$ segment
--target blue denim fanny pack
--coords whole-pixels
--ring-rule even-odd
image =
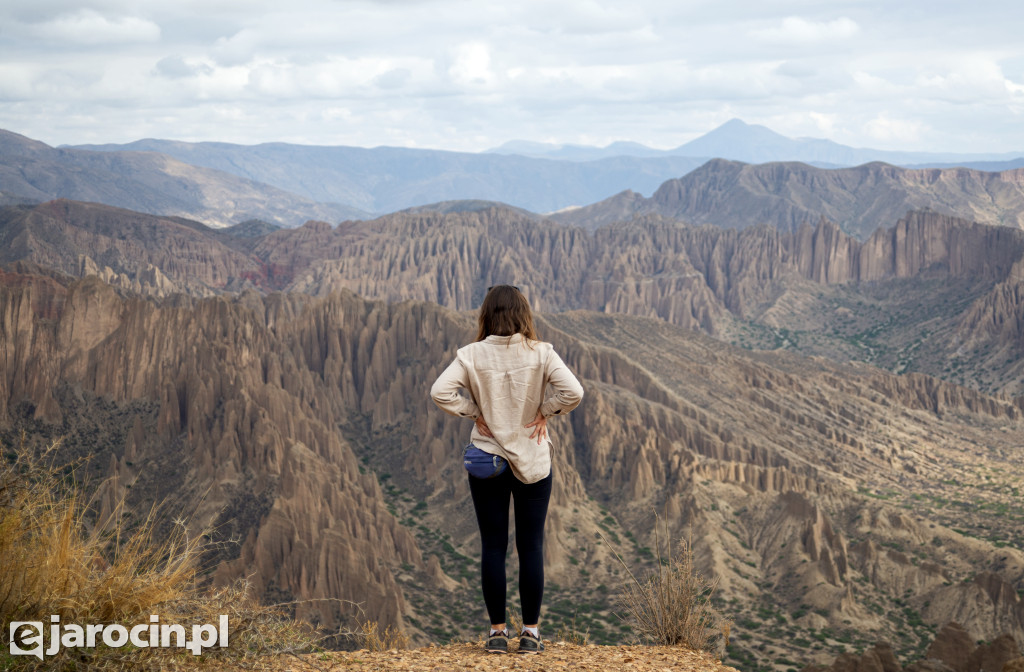
[[[463,459],[464,465],[469,475],[482,479],[488,479],[498,476],[504,472],[508,464],[504,458],[483,451],[471,443],[464,448]]]

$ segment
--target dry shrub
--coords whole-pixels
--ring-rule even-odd
[[[356,633],[356,638],[359,648],[374,652],[379,652],[393,650],[403,650],[409,648],[410,641],[408,636],[400,630],[389,625],[381,632],[378,622],[366,620],[360,624],[360,631]]]
[[[518,636],[522,633],[524,624],[520,610],[517,608],[513,607],[509,609],[507,628],[509,632],[512,636]]]
[[[680,539],[675,553],[663,558],[656,518],[655,534],[656,538],[658,569],[639,580],[617,553],[617,558],[630,578],[618,600],[639,636],[646,641],[661,645],[682,645],[696,651],[719,651],[727,645],[729,624],[710,602],[718,583],[717,579],[709,580],[698,573],[695,566],[692,542]]]
[[[556,639],[570,644],[585,646],[589,644],[590,640],[589,626],[586,631],[580,631],[577,626],[575,613],[571,623],[561,625],[558,629],[555,636]]]
[[[183,521],[176,521],[170,534],[158,541],[154,539],[156,515],[152,512],[131,531],[119,515],[105,532],[87,525],[88,506],[77,488],[53,460],[59,441],[36,456],[22,438],[21,446],[0,457],[0,623],[4,645],[0,660],[7,653],[10,621],[37,621],[49,624],[51,615],[59,615],[61,624],[120,624],[127,627],[148,622],[151,614],[158,615],[161,624],[182,624],[189,633],[193,624],[217,624],[220,613],[228,615],[229,647],[209,648],[199,658],[182,648],[66,648],[42,661],[32,657],[10,657],[0,666],[9,669],[192,669],[206,662],[230,662],[258,668],[265,656],[308,648],[316,637],[310,628],[287,617],[281,608],[262,606],[250,595],[245,581],[210,592],[202,589],[198,575],[199,562],[206,548],[201,536],[190,536]]]

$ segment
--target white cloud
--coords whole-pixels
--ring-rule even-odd
[[[218,64],[225,66],[243,65],[249,62],[255,57],[260,38],[258,33],[250,29],[244,29],[229,37],[222,37],[215,42],[210,52]]]
[[[458,46],[455,50],[451,65],[447,69],[448,74],[455,83],[465,86],[477,86],[490,84],[494,79],[494,75],[491,70],[491,63],[490,52],[487,45],[479,42],[470,42]]]
[[[155,70],[157,73],[165,77],[173,79],[178,79],[212,74],[213,69],[209,64],[199,61],[187,59],[177,55],[165,57],[156,63]]]
[[[847,17],[842,17],[829,21],[815,21],[796,16],[789,16],[782,20],[779,25],[754,31],[754,35],[766,41],[781,44],[802,46],[826,43],[839,40],[847,40],[856,36],[860,30],[859,24]]]
[[[29,99],[33,96],[33,80],[31,68],[19,63],[0,63],[0,101],[19,101]]]
[[[810,63],[799,61],[785,61],[777,66],[775,70],[780,75],[797,79],[804,79],[815,76],[818,72],[817,68]]]
[[[374,85],[381,89],[389,90],[400,89],[408,82],[412,74],[410,70],[406,68],[395,68],[376,76],[372,80]]]
[[[368,100],[380,95],[381,91],[408,88],[420,96],[439,86],[433,73],[433,62],[415,59],[351,58],[333,56],[314,61],[297,62],[281,59],[261,59],[232,69],[247,73],[246,96],[252,96],[258,99],[279,101],[315,99],[336,100]]]
[[[149,20],[132,16],[107,16],[91,9],[82,9],[74,12],[62,14],[43,22],[25,25],[24,29],[27,34],[42,42],[59,44],[65,47],[69,45],[112,45],[157,42],[161,36],[161,29],[157,24]]]
[[[627,6],[607,0],[521,1],[513,3],[482,3],[465,0],[292,0],[286,5],[266,0],[10,0],[0,4],[0,39],[6,50],[0,73],[0,126],[49,142],[126,141],[142,136],[255,142],[283,140],[341,144],[401,144],[478,150],[515,138],[605,144],[616,139],[672,148],[735,116],[795,136],[828,137],[861,147],[884,141],[890,148],[976,151],[1024,147],[1024,45],[1018,37],[1019,21],[984,3],[968,6],[911,0],[895,5],[875,0],[837,3],[744,0],[728,3],[635,0]]]
[[[835,113],[827,114],[816,112],[809,112],[808,115],[815,125],[817,130],[822,136],[827,137],[832,135],[836,127],[838,121],[839,115]]]
[[[905,100],[912,97],[912,91],[905,86],[892,81],[886,77],[862,70],[858,70],[852,73],[852,78],[859,93],[865,100],[878,100],[878,99],[899,101],[901,97]]]
[[[930,72],[922,73],[918,78],[917,83],[925,95],[954,102],[971,102],[989,99],[1005,99],[1008,93],[1007,80],[1000,66],[993,60],[980,56],[974,56],[963,59],[959,59],[948,67],[937,72],[929,68]]]
[[[902,143],[912,143],[919,139],[926,129],[924,123],[919,120],[894,118],[890,116],[888,112],[882,112],[877,116],[865,123],[863,129],[868,137],[888,145],[893,142]]]
[[[525,2],[519,4],[517,19],[534,30],[546,34],[589,36],[611,33],[617,34],[643,28],[648,24],[649,20],[642,8],[632,4],[602,2],[597,0],[564,0],[560,2],[544,3],[542,12],[536,3]]]

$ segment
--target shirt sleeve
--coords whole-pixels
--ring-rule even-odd
[[[545,376],[548,382],[555,390],[555,394],[547,398],[539,408],[544,417],[566,413],[577,407],[583,398],[583,387],[564,363],[556,352],[552,350],[546,362]]]
[[[432,400],[445,412],[455,416],[477,418],[480,414],[479,408],[473,400],[463,396],[458,393],[459,388],[469,389],[469,381],[465,366],[460,360],[456,359],[444,370],[433,384],[430,393]]]

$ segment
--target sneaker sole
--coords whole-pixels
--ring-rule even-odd
[[[499,654],[508,654],[508,648],[507,643],[504,647],[499,646],[491,647],[486,645],[484,649],[486,653]]]

